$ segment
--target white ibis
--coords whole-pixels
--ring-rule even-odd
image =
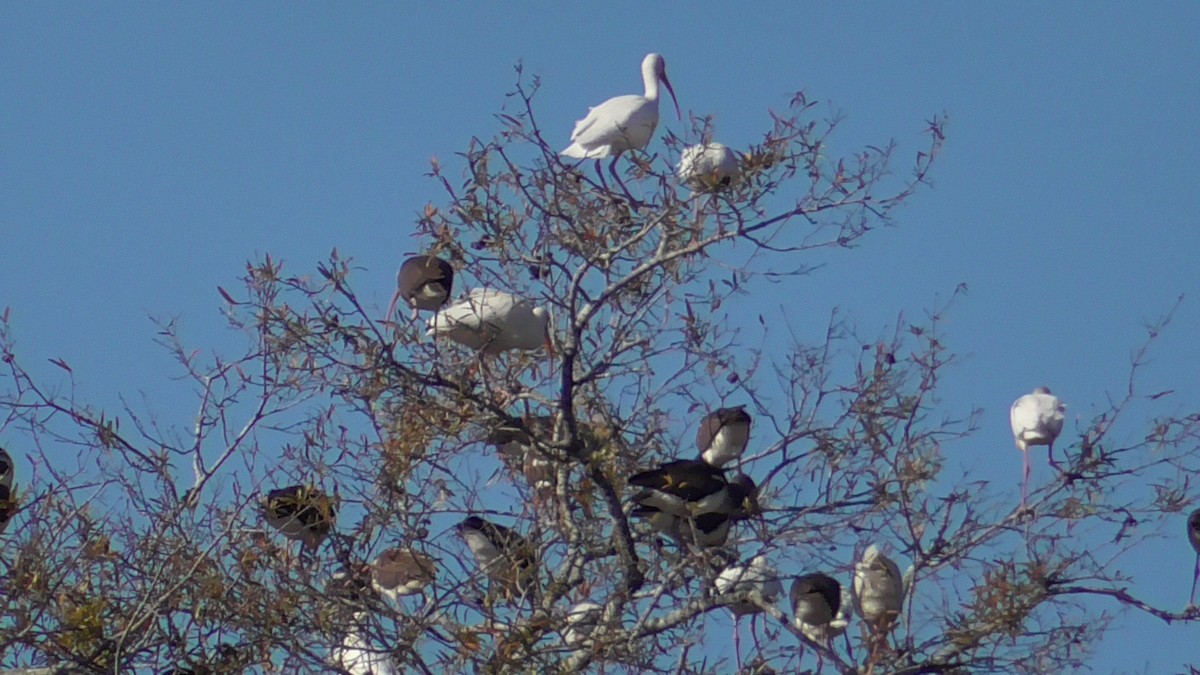
[[[410,549],[394,547],[383,551],[369,567],[372,587],[383,596],[396,601],[402,596],[420,593],[436,581],[437,569],[436,563],[429,555]]]
[[[1057,469],[1057,464],[1053,458],[1053,443],[1062,430],[1066,406],[1045,387],[1038,387],[1030,394],[1023,395],[1014,402],[1010,412],[1011,426],[1017,448],[1023,452],[1023,479],[1022,508],[1024,508],[1027,498],[1031,467],[1028,455],[1028,447],[1036,445],[1047,445],[1050,464]]]
[[[746,566],[732,566],[722,571],[715,581],[716,590],[722,594],[730,594],[758,592],[766,602],[773,605],[784,592],[778,571],[770,564],[765,555],[760,554],[754,558]],[[764,611],[759,605],[747,602],[727,605],[727,609],[733,614],[735,622],[734,638],[736,660],[739,673],[742,669],[742,659],[740,649],[740,617],[747,615],[751,615],[751,634],[755,635],[755,621],[758,614]]]
[[[567,628],[563,631],[563,639],[566,644],[573,647],[583,646],[590,639],[602,617],[603,607],[595,602],[585,601],[573,606],[568,612],[565,623]]]
[[[853,584],[853,596],[855,609],[872,630],[886,634],[895,624],[901,611],[905,591],[903,578],[897,564],[881,552],[877,546],[872,543],[864,552],[860,561],[856,563]]]
[[[731,185],[741,173],[741,162],[738,154],[728,147],[720,143],[706,143],[687,147],[683,152],[676,173],[678,179],[692,190],[700,192],[715,192]]]
[[[314,486],[295,485],[287,487],[271,490],[262,501],[262,507],[268,524],[282,533],[286,538],[301,541],[306,550],[315,550],[331,531],[336,519],[336,504],[333,499]]]
[[[748,443],[752,419],[742,406],[719,409],[709,414],[703,419],[697,433],[696,442],[702,460],[715,467],[720,467],[741,457]]]
[[[536,563],[536,549],[532,542],[509,528],[488,521],[477,516],[469,516],[456,527],[458,532],[474,555],[480,568],[488,578],[497,583],[502,588],[506,598],[518,598],[529,594],[531,601],[535,583]]]
[[[437,310],[445,304],[452,291],[454,272],[452,267],[447,261],[431,256],[413,256],[404,261],[397,274],[397,289],[388,308],[387,320],[392,320],[398,303],[402,298],[413,309],[414,317],[418,310]]]
[[[13,485],[15,477],[15,465],[11,457],[4,448],[0,448],[0,533],[3,533],[16,511],[17,505],[13,495]]]
[[[350,631],[344,638],[341,645],[331,651],[330,662],[351,675],[401,675],[401,670],[386,649],[372,648],[362,634],[362,628],[357,628]]]
[[[535,350],[544,345],[550,355],[554,353],[550,338],[550,314],[545,308],[534,306],[531,301],[502,291],[486,288],[477,288],[470,291],[466,298],[442,309],[429,320],[427,334],[434,337],[443,336],[486,354],[497,354],[511,350]]]
[[[680,121],[682,116],[672,87],[666,72],[665,60],[658,53],[646,54],[641,66],[644,85],[644,95],[626,95],[614,97],[591,109],[585,117],[577,122],[571,136],[572,144],[560,153],[566,156],[583,159],[590,158],[597,159],[596,168],[603,184],[604,179],[600,169],[600,158],[611,157],[609,172],[616,179],[631,202],[634,201],[615,169],[616,162],[620,154],[628,150],[642,150],[649,144],[659,120],[659,81],[665,86],[675,105]]]
[[[1197,581],[1200,577],[1200,509],[1196,509],[1189,515],[1187,523],[1187,533],[1189,541],[1197,556],[1190,602],[1194,604]]]
[[[811,641],[826,644],[833,638],[845,631],[848,621],[844,608],[841,586],[835,579],[822,573],[813,573],[798,577],[791,586],[790,596],[794,613],[793,624],[806,637]]]

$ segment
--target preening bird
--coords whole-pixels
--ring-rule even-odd
[[[720,143],[708,143],[689,146],[683,151],[676,173],[680,181],[695,191],[714,192],[732,184],[741,173],[741,163],[738,154],[728,147]]]
[[[502,291],[486,288],[471,289],[466,298],[442,309],[429,320],[427,334],[434,337],[443,336],[486,354],[497,354],[511,350],[535,350],[544,345],[550,355],[554,355],[550,334],[550,314],[545,308],[536,306],[529,300]]]
[[[1030,394],[1023,395],[1013,403],[1010,413],[1011,426],[1017,448],[1023,452],[1023,478],[1022,509],[1027,501],[1028,489],[1031,467],[1028,455],[1028,448],[1035,445],[1047,445],[1050,464],[1057,469],[1057,464],[1053,458],[1053,443],[1062,431],[1066,406],[1045,387],[1038,387]]]
[[[621,153],[633,149],[641,150],[649,144],[659,120],[659,82],[665,86],[675,105],[678,117],[682,119],[677,100],[666,72],[665,60],[659,54],[651,53],[644,58],[641,68],[644,85],[644,95],[624,95],[611,98],[591,109],[584,118],[577,121],[571,136],[572,144],[560,153],[565,156],[583,159],[590,158],[597,159],[596,169],[603,183],[599,158],[613,157],[609,165],[609,172],[618,182],[626,194],[633,201],[615,169],[616,161]]]
[[[386,649],[376,648],[371,647],[359,629],[354,629],[345,636],[341,645],[331,651],[329,659],[334,665],[353,675],[400,675],[401,671]]]
[[[825,643],[845,631],[849,619],[841,611],[843,607],[841,585],[833,578],[822,573],[814,573],[798,577],[792,584],[790,595],[794,614],[793,623],[806,637],[814,642]]]
[[[469,516],[456,527],[458,532],[474,555],[481,570],[490,579],[498,584],[507,598],[517,598],[533,593],[536,583],[536,548],[534,544],[511,529],[488,521],[477,516]]]
[[[697,432],[696,443],[702,459],[714,467],[720,467],[732,461],[739,459],[744,452],[748,443],[752,419],[743,406],[721,408],[707,415],[702,421]]]
[[[337,507],[335,501],[315,486],[295,485],[287,487],[271,490],[261,503],[268,524],[279,531],[286,537],[293,540],[301,541],[306,549],[315,550],[331,531],[335,523]]]
[[[901,611],[905,591],[903,578],[897,564],[881,552],[877,546],[872,544],[864,552],[860,561],[856,563],[853,584],[854,605],[857,612],[870,626],[873,631],[889,632],[895,624]]]
[[[17,510],[17,505],[14,496],[15,465],[11,457],[5,449],[0,448],[0,533],[3,533]]]
[[[722,571],[715,581],[716,590],[721,594],[758,592],[766,602],[773,605],[784,592],[778,571],[770,564],[765,555],[760,554],[743,566],[731,566]],[[764,611],[761,607],[753,603],[735,603],[725,607],[733,614],[735,621],[734,637],[736,661],[740,673],[742,669],[742,659],[740,649],[740,617],[751,614],[751,633],[754,633],[756,615]]]
[[[413,309],[414,317],[418,310],[437,310],[445,304],[452,292],[454,272],[449,262],[432,256],[413,256],[404,261],[397,275],[397,289],[388,308],[387,320],[393,319],[397,304],[402,299]]]
[[[1190,544],[1197,554],[1197,558],[1194,573],[1193,587],[1192,587],[1190,603],[1194,604],[1197,581],[1200,577],[1200,509],[1195,509],[1189,516],[1187,522],[1187,534]]]
[[[595,602],[585,601],[573,606],[568,613],[565,622],[566,627],[563,633],[563,641],[570,646],[581,646],[590,640],[603,613],[603,607]]]
[[[420,593],[436,581],[437,569],[436,562],[426,554],[410,549],[394,547],[383,551],[369,567],[372,587],[382,595],[396,602],[401,596]]]

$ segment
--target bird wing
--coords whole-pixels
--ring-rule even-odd
[[[639,114],[649,101],[640,95],[624,95],[611,98],[590,110],[587,116],[577,122],[571,136],[573,144],[587,148],[611,145],[625,135],[626,130],[639,123],[643,123]]]
[[[727,484],[722,471],[700,460],[676,460],[662,465],[658,468],[638,473],[630,477],[629,484],[657,490],[688,501],[696,501],[721,491]]]
[[[1026,431],[1037,429],[1039,422],[1038,406],[1032,395],[1025,395],[1015,401],[1010,412],[1010,418],[1013,435],[1018,437]]]

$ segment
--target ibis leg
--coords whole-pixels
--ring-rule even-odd
[[[1190,597],[1189,605],[1194,605],[1195,601],[1195,596],[1197,585],[1197,581],[1200,580],[1200,553],[1198,553],[1194,573],[1193,584]]]
[[[735,654],[737,670],[739,674],[742,670],[742,658],[740,648],[740,618],[735,617],[734,639],[735,647]]]
[[[609,165],[609,171],[620,186],[629,203],[635,208],[641,203],[634,198],[627,188],[620,176],[616,170],[616,164],[619,158],[619,155],[613,157],[613,158]]]

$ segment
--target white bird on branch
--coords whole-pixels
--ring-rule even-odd
[[[613,157],[608,169],[631,202],[635,202],[615,169],[616,162],[620,154],[628,150],[642,150],[649,144],[659,120],[659,81],[665,86],[675,105],[678,117],[682,119],[677,100],[666,72],[665,60],[658,53],[646,54],[641,66],[644,85],[644,95],[626,95],[614,97],[592,108],[584,118],[577,121],[571,136],[572,144],[560,153],[564,156],[583,159],[596,158],[596,170],[604,185],[604,176],[600,169],[600,158]]]
[[[729,567],[722,571],[715,581],[716,590],[721,594],[758,592],[768,604],[774,604],[785,592],[777,570],[770,564],[765,555],[760,554],[751,560],[748,565]],[[734,640],[736,660],[738,672],[742,671],[742,659],[740,647],[740,617],[747,615],[751,615],[751,633],[757,642],[755,631],[755,622],[758,614],[764,611],[759,605],[752,603],[735,603],[726,607],[733,614],[735,622]]]
[[[1010,413],[1011,426],[1017,448],[1023,452],[1023,475],[1022,510],[1026,505],[1031,467],[1028,455],[1028,448],[1037,445],[1047,445],[1051,467],[1059,468],[1053,457],[1053,443],[1062,431],[1066,406],[1045,387],[1038,387],[1031,393],[1020,397],[1013,404]]]

